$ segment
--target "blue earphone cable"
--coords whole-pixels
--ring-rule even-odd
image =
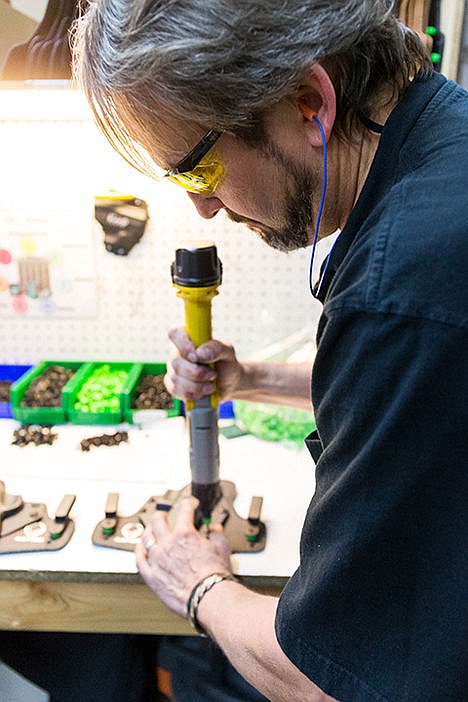
[[[309,275],[309,284],[311,293],[313,297],[317,297],[329,262],[329,255],[327,258],[318,289],[316,294],[314,295],[312,279],[312,270],[320,223],[322,214],[326,191],[327,183],[327,146],[324,131],[320,121],[316,115],[312,116],[319,128],[323,146],[323,180],[321,196],[317,214],[310,264]]]

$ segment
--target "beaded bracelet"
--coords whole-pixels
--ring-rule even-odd
[[[214,585],[225,580],[238,581],[231,573],[214,573],[202,579],[193,589],[187,603],[187,617],[192,627],[200,634],[205,637],[209,635],[199,623],[197,617],[198,606],[205,595]]]

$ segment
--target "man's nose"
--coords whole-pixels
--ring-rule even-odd
[[[193,193],[186,193],[196,208],[199,215],[205,219],[209,219],[215,216],[219,210],[223,209],[223,202],[216,197],[207,196]]]

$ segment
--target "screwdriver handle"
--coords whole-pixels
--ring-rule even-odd
[[[178,290],[177,295],[183,298],[184,302],[185,318],[185,327],[188,335],[196,347],[208,341],[212,338],[212,320],[211,305],[213,297],[218,294],[217,286],[211,286],[206,288],[187,288]]]

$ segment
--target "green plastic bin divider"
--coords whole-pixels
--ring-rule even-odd
[[[111,362],[102,361],[87,363],[84,371],[80,376],[77,382],[72,384],[66,398],[66,414],[68,419],[71,423],[83,425],[101,425],[118,424],[123,421],[122,388],[118,394],[119,402],[119,411],[89,412],[74,409],[74,406],[76,398],[81,388],[98,367],[106,365],[113,371],[118,370],[124,370],[128,374],[124,381],[124,386],[128,379],[128,376],[133,375],[134,366],[139,364],[120,362]]]
[[[140,413],[146,410],[136,409],[132,406],[135,398],[136,389],[142,375],[148,374],[157,376],[165,374],[167,369],[166,363],[144,363],[142,364],[134,364],[139,366],[138,373],[129,375],[122,391],[122,402],[124,410],[124,420],[130,423],[134,423],[134,412]],[[167,410],[167,417],[179,416],[182,414],[181,401],[174,397],[172,408]],[[153,412],[155,410],[147,410]]]
[[[83,363],[83,364],[79,371],[74,375],[64,390],[63,395],[64,406],[66,421],[71,422],[70,411],[72,407],[72,396],[77,388],[80,388],[85,379],[89,376],[91,367],[93,366],[93,363],[88,361]]]
[[[25,424],[40,424],[51,425],[62,424],[66,422],[65,396],[69,387],[76,379],[85,364],[81,361],[52,361],[49,360],[41,362],[37,365],[33,367],[17,381],[12,384],[10,391],[10,396],[12,411],[14,418]],[[21,407],[21,402],[32,380],[40,375],[49,367],[54,365],[62,366],[76,371],[74,375],[62,389],[62,401],[60,407]]]

